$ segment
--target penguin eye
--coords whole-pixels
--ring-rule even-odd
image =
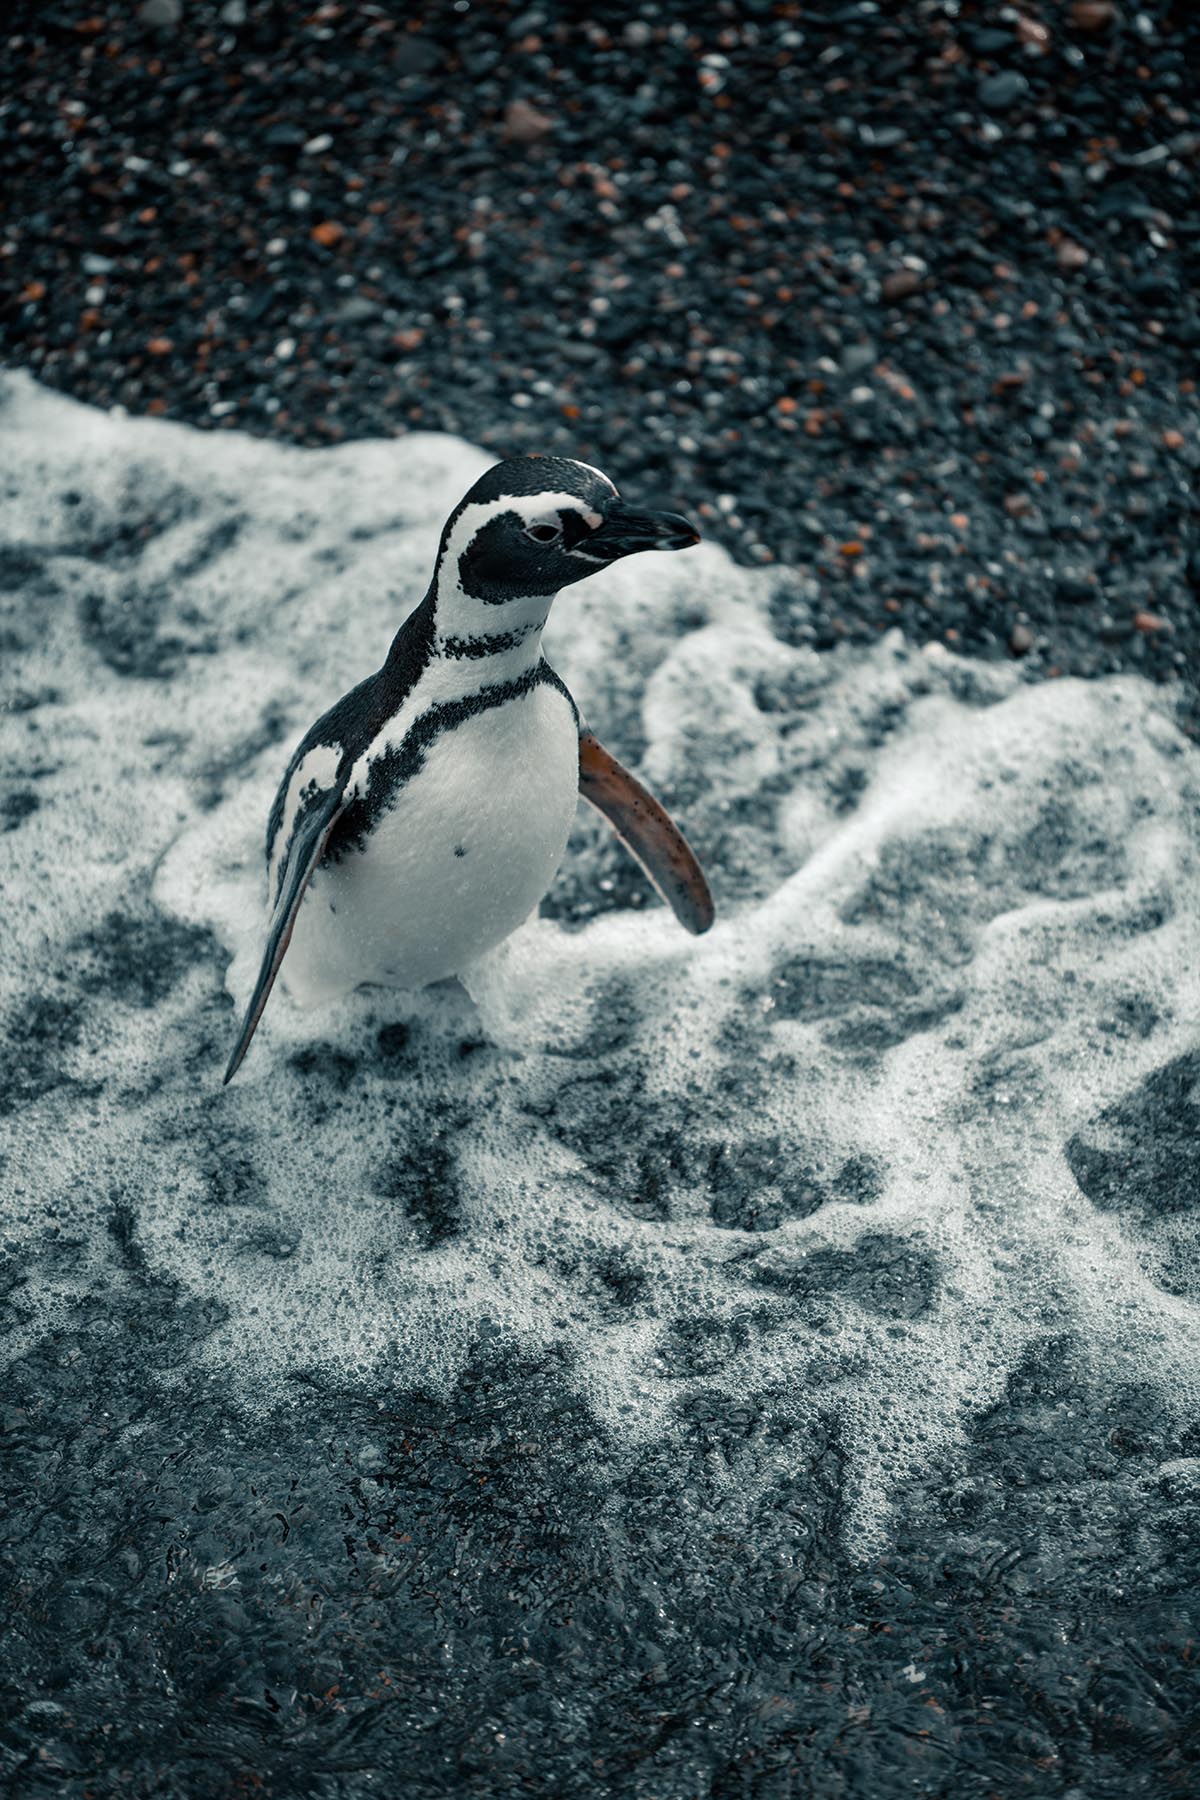
[[[562,536],[562,525],[540,523],[529,525],[526,529],[526,535],[538,542],[547,544],[555,541]]]

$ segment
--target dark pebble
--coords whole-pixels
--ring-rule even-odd
[[[980,103],[989,110],[999,112],[1006,111],[1030,93],[1030,83],[1019,71],[1007,70],[984,78],[980,83],[978,92]]]
[[[143,0],[143,4],[138,9],[138,18],[143,25],[160,30],[171,30],[180,24],[183,13],[182,0]]]
[[[443,54],[438,44],[431,39],[419,36],[405,35],[394,54],[393,66],[397,75],[427,74],[440,66],[443,60]]]

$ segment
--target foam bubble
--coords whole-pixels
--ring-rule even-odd
[[[10,596],[3,727],[10,794],[3,1001],[16,1057],[8,1095],[5,1240],[23,1273],[15,1345],[126,1261],[214,1304],[207,1353],[265,1406],[300,1372],[374,1389],[450,1384],[482,1343],[561,1360],[619,1444],[682,1436],[697,1405],[737,1408],[759,1435],[753,1476],[739,1463],[731,1508],[786,1484],[796,1427],[833,1415],[847,1462],[849,1536],[864,1547],[885,1531],[893,1485],[955,1450],[1048,1333],[1073,1333],[1103,1378],[1148,1382],[1171,1414],[1195,1406],[1200,1387],[1193,1213],[1156,1141],[1184,1145],[1194,1122],[1199,755],[1173,724],[1171,697],[1134,678],[1022,685],[1019,674],[886,639],[869,651],[820,656],[779,642],[769,624],[780,575],[737,570],[718,549],[624,563],[559,600],[547,647],[597,732],[669,799],[711,868],[721,916],[708,938],[688,940],[659,905],[532,923],[455,983],[410,996],[369,991],[315,1014],[276,994],[237,1084],[220,1088],[235,1010],[252,980],[263,927],[265,813],[290,746],[320,709],[378,662],[395,627],[423,590],[442,519],[485,462],[470,446],[426,436],[317,453],[96,414],[11,377],[0,418]],[[581,819],[562,884],[586,898],[621,865],[600,825]]]

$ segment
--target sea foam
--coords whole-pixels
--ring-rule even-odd
[[[1016,672],[886,636],[874,648],[819,655],[772,634],[773,597],[803,607],[802,574],[737,569],[719,548],[627,561],[559,599],[545,645],[595,731],[669,801],[711,871],[719,923],[697,942],[630,882],[601,821],[581,816],[555,903],[457,983],[408,995],[369,990],[323,1012],[302,1012],[277,992],[236,1084],[222,1090],[223,1061],[262,946],[265,814],[291,746],[314,716],[380,661],[393,631],[424,590],[441,520],[488,459],[455,439],[424,435],[315,452],[96,413],[9,376],[0,391],[5,656],[2,992],[13,1073],[4,1103],[5,1255],[23,1277],[10,1317],[9,1355],[111,1277],[114,1258],[213,1307],[206,1349],[253,1407],[295,1395],[295,1378],[389,1390],[449,1386],[480,1348],[558,1359],[619,1446],[680,1437],[698,1400],[743,1408],[757,1453],[723,1473],[732,1511],[784,1487],[807,1420],[834,1417],[846,1460],[846,1534],[864,1548],[886,1534],[890,1493],[948,1458],[1038,1345],[1068,1335],[1104,1381],[1149,1383],[1173,1416],[1200,1400],[1195,1215],[1139,1135],[1140,1106],[1167,1081],[1191,1096],[1200,958],[1197,749],[1175,728],[1172,696],[1136,678],[1023,684]],[[607,907],[616,880],[641,904]]]

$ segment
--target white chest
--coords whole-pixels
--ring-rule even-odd
[[[282,972],[284,982],[300,1003],[315,1004],[367,982],[413,988],[455,973],[469,960],[497,944],[528,917],[552,882],[566,846],[578,795],[578,739],[574,714],[563,693],[542,683],[517,698],[476,714],[433,739],[417,772],[397,791],[391,808],[377,818],[362,850],[317,870],[303,903]]]

